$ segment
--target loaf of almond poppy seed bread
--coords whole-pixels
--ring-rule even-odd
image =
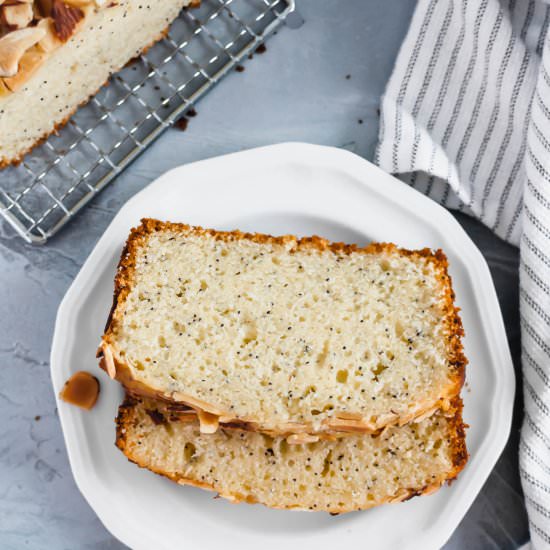
[[[198,4],[198,0],[120,0],[107,2],[107,0],[9,0],[0,4],[0,167],[20,161],[23,155],[67,121],[79,105],[87,101],[113,74],[148,47],[165,35],[169,26],[183,7]]]

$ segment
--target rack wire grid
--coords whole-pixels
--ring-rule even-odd
[[[45,143],[33,150],[20,165],[0,170],[0,213],[22,238],[33,244],[43,244],[66,223],[156,138],[226,74],[259,46],[267,36],[276,30],[294,8],[294,0],[202,0],[200,8],[184,10],[172,25],[169,34],[134,62],[112,77],[109,86],[105,86],[83,107],[79,109],[57,135],[52,134]]]

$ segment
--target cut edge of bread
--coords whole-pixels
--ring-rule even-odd
[[[352,432],[375,433],[386,427],[397,425],[401,426],[411,421],[427,417],[440,409],[448,410],[451,400],[459,394],[464,382],[467,360],[463,352],[462,337],[464,333],[459,311],[454,302],[455,297],[448,269],[448,260],[442,250],[433,251],[428,248],[417,250],[402,249],[391,243],[371,243],[365,247],[337,242],[332,242],[317,236],[298,238],[292,235],[274,236],[257,233],[246,233],[239,231],[220,231],[179,223],[165,222],[154,219],[144,218],[139,226],[132,229],[122,252],[115,278],[113,301],[97,356],[101,367],[112,378],[117,380],[131,393],[171,403],[187,405],[198,412],[202,430],[206,433],[215,431],[219,425],[237,422],[250,430],[278,434],[302,434]],[[453,370],[451,381],[442,391],[438,399],[434,401],[418,402],[408,415],[402,416],[392,412],[380,415],[373,421],[358,414],[343,413],[324,419],[320,429],[315,429],[311,423],[284,422],[268,428],[254,418],[238,417],[229,411],[220,409],[212,404],[181,392],[167,392],[137,380],[132,376],[131,369],[118,352],[114,337],[114,333],[117,323],[121,322],[125,302],[132,289],[138,249],[146,241],[148,236],[159,231],[180,231],[191,232],[195,235],[209,235],[218,240],[229,242],[245,239],[260,244],[293,245],[293,250],[312,249],[348,255],[352,253],[377,254],[384,252],[394,252],[406,256],[420,257],[434,264],[444,282],[445,294],[443,307],[447,341],[446,357]]]
[[[402,490],[398,494],[384,500],[365,507],[348,509],[337,507],[327,510],[332,515],[336,515],[349,512],[363,510],[384,504],[390,504],[407,501],[417,496],[426,496],[432,494],[438,490],[446,483],[450,485],[464,468],[469,458],[466,446],[466,436],[465,431],[468,426],[464,423],[462,417],[463,403],[461,397],[455,396],[449,405],[448,413],[450,418],[450,441],[452,452],[452,469],[444,476],[436,481],[421,488],[410,488]],[[130,462],[181,485],[188,485],[215,492],[221,497],[235,504],[245,502],[249,504],[263,504],[249,495],[243,495],[236,493],[222,493],[212,484],[184,477],[157,467],[153,467],[133,455],[127,444],[127,439],[126,435],[134,420],[137,406],[141,404],[141,398],[126,394],[124,401],[119,407],[116,419],[116,439],[115,444],[122,452]],[[185,411],[185,415],[171,416],[170,421],[187,422],[192,423],[197,421],[197,414],[193,411]],[[166,421],[161,413],[156,409],[148,412],[155,424],[160,424]],[[285,510],[309,510],[299,506],[277,506],[269,505],[270,508]],[[223,429],[236,430],[242,430],[243,426],[236,424],[226,424]],[[159,403],[159,407],[164,413],[163,405]],[[158,418],[154,418],[155,411],[159,414]]]

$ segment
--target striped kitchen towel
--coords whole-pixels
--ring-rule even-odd
[[[463,210],[478,218],[502,238],[520,247],[520,309],[522,328],[523,385],[525,408],[520,447],[520,472],[529,519],[532,545],[537,549],[550,549],[550,32],[550,5],[538,0],[419,0],[413,19],[382,101],[380,135],[375,161],[385,170],[396,174],[419,190],[448,207]]]

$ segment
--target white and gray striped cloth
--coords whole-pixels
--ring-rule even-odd
[[[531,542],[535,549],[550,549],[550,32],[550,5],[539,0],[419,0],[413,19],[382,101],[380,134],[376,160],[383,169],[398,175],[413,186],[448,207],[466,211],[478,218],[502,238],[520,247],[520,302],[525,412],[520,445],[520,472],[530,524]]]

